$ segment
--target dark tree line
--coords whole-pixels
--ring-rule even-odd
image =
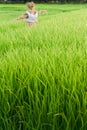
[[[61,3],[70,3],[72,2],[77,3],[75,2],[79,3],[83,3],[87,2],[87,0],[60,0]]]
[[[18,2],[16,1],[21,1],[19,2],[24,1],[25,4],[27,1],[42,2],[47,2],[54,1],[54,2],[58,1],[60,3],[69,3],[73,2],[77,3],[75,2],[79,3],[83,3],[87,2],[87,0],[11,0],[10,1],[12,1]],[[3,0],[1,1],[5,1],[5,0]],[[7,0],[6,1],[9,1]]]
[[[45,3],[52,1],[56,2],[57,1],[60,3],[72,3],[70,2],[77,3],[83,3],[87,2],[87,0],[32,0],[35,2],[47,2]],[[24,0],[24,4],[25,3],[28,1],[33,1],[31,0]]]
[[[18,3],[16,2],[22,3],[20,2],[26,3],[28,1],[34,1],[36,4],[36,2],[39,3],[43,3],[41,2],[47,3],[51,3],[49,2],[57,3],[55,2],[60,3],[73,3],[71,2],[76,3],[86,3],[87,1],[87,0],[0,0],[1,1],[9,3],[7,2],[9,1],[13,2]]]

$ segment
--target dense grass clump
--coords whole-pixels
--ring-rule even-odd
[[[0,130],[87,130],[87,9],[85,9],[86,5],[37,5],[38,9],[44,9],[44,8],[48,10],[48,14],[39,17],[40,23],[36,26],[29,28],[27,28],[24,22],[13,23],[12,19],[16,17],[24,11],[24,5],[0,5],[0,9],[2,17],[0,20],[0,82]]]

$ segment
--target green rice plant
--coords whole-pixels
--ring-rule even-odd
[[[62,130],[87,130],[87,28],[86,5],[37,5],[39,9],[43,8],[48,9],[48,14],[40,16],[38,25],[27,29],[25,22],[24,21],[15,23],[11,20],[13,16],[17,16],[24,11],[24,5],[0,5],[1,8],[3,8],[2,13],[2,17],[0,25],[0,130]],[[7,12],[6,15],[4,11],[8,11],[13,10],[12,16]],[[21,12],[17,12],[19,7]],[[6,23],[6,17],[8,21]],[[62,11],[57,11],[60,9]]]

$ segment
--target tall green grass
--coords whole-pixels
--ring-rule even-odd
[[[85,7],[83,7],[87,5],[78,6],[74,7],[74,5],[55,5],[54,8],[55,11],[55,7],[59,9],[59,6],[62,11],[64,6],[66,10],[71,6],[72,8],[76,8],[77,11],[62,12],[56,12],[56,16],[54,12],[50,12],[50,8],[53,8],[53,5],[50,5],[48,9],[48,14],[39,17],[40,21],[38,25],[30,28],[27,28],[24,22],[20,22],[16,23],[12,22],[11,19],[18,14],[12,12],[13,16],[10,16],[9,13],[5,14],[2,10],[3,14],[1,19],[0,28],[0,130],[87,130],[87,13]],[[81,10],[77,10],[80,6]],[[39,6],[38,4],[38,8],[42,8]],[[46,4],[44,8],[47,8]],[[8,19],[6,23],[6,18]]]

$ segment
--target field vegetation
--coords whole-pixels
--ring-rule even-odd
[[[49,5],[37,4],[37,10],[45,9],[49,12],[47,14],[39,16],[39,24],[31,28],[26,26],[25,21],[14,22],[14,19],[26,11],[25,5],[0,5],[0,130],[87,130],[87,5],[53,5]]]

